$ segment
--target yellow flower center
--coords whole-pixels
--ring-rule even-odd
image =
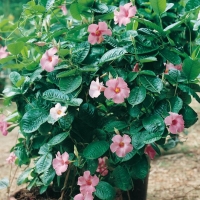
[[[95,33],[96,36],[100,36],[101,35],[101,31],[97,30]]]
[[[58,110],[57,113],[59,115],[63,112],[60,110]]]
[[[115,89],[115,93],[119,93],[120,92],[120,88],[116,87]]]

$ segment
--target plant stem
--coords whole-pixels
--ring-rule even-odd
[[[66,177],[64,183],[63,190],[61,194],[60,200],[63,200],[65,192],[65,190],[67,183],[69,175],[70,169],[70,165],[69,163],[68,173],[67,171]]]
[[[131,200],[130,196],[129,191],[127,191],[128,199],[129,200]]]

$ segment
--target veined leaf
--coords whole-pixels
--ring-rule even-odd
[[[151,91],[154,92],[160,93],[163,87],[163,84],[160,78],[155,77],[146,75],[141,75],[139,78],[141,83],[146,89]]]
[[[102,56],[99,62],[99,64],[102,64],[106,62],[114,60],[121,57],[126,53],[128,52],[123,48],[119,47],[117,48],[115,48],[108,51]]]
[[[70,132],[63,132],[65,133],[61,133],[53,137],[47,144],[51,146],[54,146],[60,143],[66,139],[68,137],[69,133]]]
[[[100,199],[105,200],[110,199],[114,199],[115,197],[115,190],[109,183],[102,181],[100,181],[96,187],[95,196],[96,196]]]
[[[81,43],[76,47],[75,48],[72,53],[72,61],[76,63],[80,63],[85,59],[89,52],[90,48],[90,44],[87,42],[83,42]]]
[[[125,167],[121,166],[117,166],[114,170],[112,174],[112,175],[114,179],[114,183],[116,187],[121,189],[122,190],[126,191],[130,189],[131,189],[132,185],[131,184],[131,179],[130,175],[128,171]]]
[[[40,126],[41,125],[45,122],[47,121],[49,114],[46,110],[40,109],[32,109],[25,113],[25,114],[22,119],[20,123],[20,126],[23,132],[27,133],[31,133],[37,130]]]
[[[146,89],[142,86],[138,87],[136,87],[132,89],[129,96],[127,100],[128,100],[129,104],[132,104],[130,105],[134,106],[141,103],[142,102],[143,102],[146,96]]]
[[[65,102],[69,100],[69,96],[63,92],[59,90],[55,89],[51,89],[47,90],[44,92],[42,97],[47,100],[55,102]]]
[[[37,162],[36,161],[35,168],[36,172],[40,174],[41,173],[47,170],[48,170],[52,163],[52,155],[49,153],[46,154],[41,156]]]
[[[197,78],[200,73],[200,59],[194,60],[193,60],[190,58],[186,58],[183,63],[183,71],[187,77],[189,81],[191,80],[195,80],[193,79]]]
[[[161,50],[160,51],[161,56],[165,58],[167,60],[175,65],[181,64],[182,62],[181,57],[180,59],[179,55],[167,48],[165,48]]]
[[[109,148],[109,144],[105,141],[97,141],[90,143],[84,150],[83,152],[83,156],[87,159],[96,159],[103,155],[108,149]]]
[[[167,5],[166,3],[166,0],[150,0],[150,3],[153,9],[156,14],[161,15],[161,12],[162,14],[165,10]]]
[[[63,78],[60,79],[59,85],[60,89],[66,93],[66,94],[70,93],[74,91],[81,85],[82,81],[82,77],[78,75],[79,76],[71,76]]]

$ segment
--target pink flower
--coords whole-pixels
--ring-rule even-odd
[[[99,22],[97,26],[97,24],[93,24],[89,25],[88,30],[89,34],[90,33],[88,38],[88,42],[92,44],[98,43],[98,44],[102,42],[104,40],[103,35],[112,35],[112,33],[110,29],[108,29],[107,24],[104,22]]]
[[[99,172],[102,176],[106,176],[108,173],[108,171],[106,161],[108,158],[106,157],[102,157],[104,158],[99,158],[98,161],[98,167],[96,171],[97,172]]]
[[[119,13],[116,9],[114,12],[114,18],[115,24],[119,24],[120,27],[122,24],[125,25],[129,23],[130,23],[130,18],[134,17],[137,11],[136,6],[132,6],[132,3],[128,3],[123,6],[120,6],[120,9]]]
[[[83,194],[81,193],[77,195],[74,197],[74,200],[93,200],[94,198],[91,193],[89,193]]]
[[[138,72],[139,70],[139,65],[140,64],[136,63],[133,69],[133,72]]]
[[[167,62],[166,67],[165,73],[168,73],[170,69],[171,70],[177,70],[181,71],[182,69],[182,65],[181,64],[179,65],[173,65],[172,63],[168,63]]]
[[[7,47],[5,46],[6,47],[1,47],[0,50],[0,59],[5,58],[9,55],[9,52],[6,52]]]
[[[54,47],[50,49],[45,52],[40,60],[40,65],[43,67],[41,68],[49,72],[53,71],[55,66],[58,64],[59,60],[58,56],[54,55],[55,54],[56,54],[58,50],[56,50],[58,49]]]
[[[118,157],[122,157],[127,156],[125,155],[133,150],[133,147],[131,143],[130,145],[131,139],[128,135],[124,134],[123,136],[119,135],[115,135],[112,139],[113,142],[110,146],[110,148],[113,153],[115,152]]]
[[[0,115],[0,130],[2,133],[2,135],[7,136],[8,132],[7,129],[9,126],[10,125],[6,122],[8,121],[5,121],[5,116],[4,115]]]
[[[68,159],[69,159],[69,154],[66,152],[65,152],[61,155],[59,151],[58,150],[56,157],[57,158],[54,158],[52,163],[57,175],[59,176],[64,172],[67,170],[68,166],[69,162],[70,163]]]
[[[108,99],[114,99],[112,100],[116,103],[122,103],[124,102],[124,98],[127,98],[129,96],[130,90],[127,86],[127,84],[122,78],[118,77],[119,78],[109,80],[106,82],[106,86],[108,86],[108,88],[106,88],[104,92],[104,96]]]
[[[14,152],[11,152],[9,156],[6,160],[9,164],[14,164],[14,163],[17,158]]]
[[[155,155],[156,155],[156,151],[154,150],[150,144],[148,144],[145,148],[144,153],[148,155],[150,158],[150,159],[154,159]]]
[[[83,176],[80,176],[78,179],[78,185],[80,185],[80,192],[83,194],[91,193],[92,194],[95,190],[96,192],[95,186],[99,183],[99,179],[96,175],[92,176],[90,175],[90,171],[85,171]]]
[[[67,15],[67,10],[66,5],[62,5],[58,7],[62,10],[63,14],[63,15]]]
[[[105,90],[105,86],[104,88],[102,81],[100,84],[99,79],[97,76],[96,81],[97,82],[93,81],[92,81],[90,85],[89,94],[92,98],[96,98],[100,95],[101,91],[104,91]]]
[[[56,107],[51,108],[50,111],[50,116],[55,120],[57,120],[63,116],[66,115],[65,112],[67,108],[68,107],[63,106],[62,107],[60,103],[58,103],[54,106]]]
[[[170,116],[167,116],[164,121],[165,121],[165,123],[168,127],[169,125],[169,131],[173,134],[175,134],[184,130],[184,123],[183,116],[176,113],[170,112],[169,111]]]

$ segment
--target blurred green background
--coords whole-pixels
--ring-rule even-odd
[[[0,0],[0,15],[4,15],[5,18],[12,18],[12,16],[14,21],[15,21],[19,18],[22,11],[23,5],[24,4],[30,0]]]

